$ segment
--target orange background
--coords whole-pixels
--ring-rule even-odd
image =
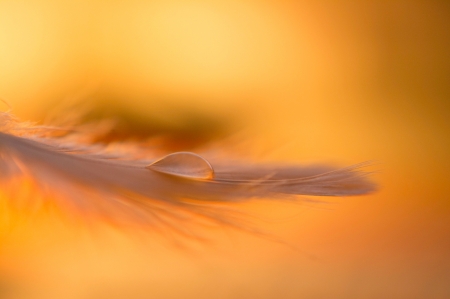
[[[0,256],[0,279],[4,295],[27,298],[371,298],[448,298],[450,294],[450,187],[448,183],[450,112],[450,6],[447,1],[103,1],[2,1],[0,5],[0,95],[10,103],[20,118],[39,120],[49,106],[69,98],[81,97],[86,101],[114,101],[148,116],[159,115],[170,122],[172,111],[187,109],[200,115],[237,122],[246,130],[246,148],[256,159],[299,162],[337,162],[343,166],[375,158],[379,172],[373,178],[380,184],[380,191],[370,196],[329,200],[331,204],[262,204],[253,208],[271,219],[264,227],[298,248],[300,252],[279,244],[224,229],[212,230],[213,245],[201,246],[195,254],[179,251],[159,240],[146,240],[139,246],[113,231],[79,231],[53,219],[26,219],[10,228],[6,213],[2,220]]]

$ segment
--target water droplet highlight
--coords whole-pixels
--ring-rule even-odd
[[[214,171],[211,165],[207,160],[200,156],[196,154],[189,152],[176,152],[168,155],[154,162],[146,167],[154,171],[181,177],[196,179],[210,179],[214,177]]]

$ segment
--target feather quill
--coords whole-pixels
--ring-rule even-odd
[[[69,144],[50,134],[59,128],[38,126],[21,122],[8,112],[0,112],[0,181],[5,189],[11,179],[19,177],[29,177],[43,190],[59,194],[57,197],[61,206],[69,206],[83,212],[101,215],[110,219],[174,225],[169,219],[191,219],[192,215],[199,216],[214,222],[235,225],[232,220],[226,218],[219,212],[218,205],[258,198],[268,198],[272,199],[304,195],[313,196],[338,196],[361,195],[373,192],[376,186],[366,178],[366,173],[360,171],[365,163],[339,169],[320,166],[312,167],[269,165],[248,165],[241,163],[211,163],[201,156],[189,152],[174,153],[157,160],[135,159],[115,153],[106,154],[100,151],[98,145]]]

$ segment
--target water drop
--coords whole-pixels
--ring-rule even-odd
[[[200,156],[196,154],[189,152],[176,152],[168,155],[158,160],[147,166],[150,169],[159,172],[172,175],[177,176],[195,179],[211,179],[214,175],[214,171],[211,165],[207,160]]]

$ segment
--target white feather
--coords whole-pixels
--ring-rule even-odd
[[[264,198],[273,199],[303,195],[318,196],[337,196],[360,195],[374,191],[375,186],[366,179],[366,174],[359,171],[364,164],[334,170],[328,167],[305,167],[295,166],[230,164],[225,161],[213,164],[197,154],[183,152],[171,154],[161,159],[155,160],[135,159],[118,155],[110,155],[101,154],[95,145],[66,144],[59,139],[51,137],[48,133],[55,129],[20,122],[7,111],[0,114],[0,179],[5,187],[12,178],[23,177],[31,178],[43,191],[57,193],[56,197],[60,205],[74,208],[85,213],[99,215],[110,219],[151,223],[155,222],[168,224],[167,219],[185,218],[189,215],[200,216],[219,223],[234,224],[223,216],[217,207],[217,203],[229,203],[256,198]]]

